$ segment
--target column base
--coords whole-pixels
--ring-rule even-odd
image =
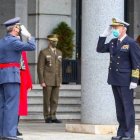
[[[94,125],[90,124],[92,125],[88,124],[66,124],[65,127],[66,132],[79,133],[93,134],[104,135],[109,134],[113,135],[111,134],[115,135],[117,131],[118,125]],[[136,125],[135,128],[135,133],[138,133],[138,125]]]

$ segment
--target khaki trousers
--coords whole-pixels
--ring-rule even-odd
[[[50,117],[53,119],[56,119],[56,112],[58,103],[59,93],[59,86],[46,86],[48,87],[44,87],[43,90],[43,109],[44,119],[46,119]]]

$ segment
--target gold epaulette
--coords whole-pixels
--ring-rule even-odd
[[[140,72],[139,69],[135,69],[137,70],[132,70],[132,75],[131,76],[135,78],[139,78],[140,74],[139,76]]]

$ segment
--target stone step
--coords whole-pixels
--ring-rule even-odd
[[[139,93],[140,91],[140,85],[138,85],[138,86],[135,90],[135,92]]]
[[[69,98],[65,98],[67,97],[63,98],[65,97],[61,98],[60,97],[58,102],[59,104],[63,104],[64,106],[64,104],[69,105],[73,105],[71,104],[77,105],[75,104],[80,105],[81,103],[81,99],[76,97],[74,98],[75,97]],[[28,98],[28,103],[29,105],[38,104],[40,105],[43,104],[43,97],[32,97]]]
[[[134,104],[136,105],[140,105],[140,99],[134,99]]]
[[[136,111],[135,118],[136,120],[140,120],[140,113],[137,113]]]
[[[65,90],[65,91],[60,90],[59,98],[60,97],[77,97],[81,98],[81,92],[79,91],[69,91]],[[28,93],[28,97],[42,97],[43,96],[42,91],[43,90],[36,90],[34,89]]]
[[[76,120],[74,119],[79,120],[81,119],[81,113],[57,113],[57,117],[58,119],[67,120]],[[24,120],[43,120],[44,119],[43,114],[44,113],[40,113],[34,112],[36,113],[28,113],[28,116],[22,116],[21,119]],[[137,119],[135,120],[140,120],[140,113],[136,113],[135,118]]]
[[[59,100],[57,111],[57,116],[59,119],[66,120],[80,120],[81,115],[80,110],[81,112],[81,86],[79,85],[62,85],[60,89]],[[43,98],[42,87],[39,85],[33,85],[33,90],[28,93],[28,113],[29,115],[25,117],[22,117],[22,119],[29,120],[40,120],[44,119],[43,114]]]
[[[135,111],[135,116],[136,120],[140,120],[140,99],[136,99],[138,98],[134,99]]]
[[[134,109],[135,107],[135,112],[138,113],[140,113],[140,106],[135,106]]]
[[[81,114],[79,113],[57,113],[57,115],[56,115],[58,119],[65,120],[80,120],[81,118]],[[24,120],[44,120],[43,113],[29,113],[28,116],[22,116],[21,119]]]
[[[81,111],[80,107],[81,109],[80,105],[58,105],[57,112],[80,112]],[[28,111],[31,112],[43,112],[43,106],[41,105],[29,105],[28,107]]]
[[[75,90],[79,90],[77,91],[81,90],[81,85],[77,85],[73,84],[69,85],[70,84],[66,85],[62,85],[60,86],[60,90],[71,90],[69,91]],[[43,88],[38,84],[33,84],[33,89],[37,90],[41,90]]]

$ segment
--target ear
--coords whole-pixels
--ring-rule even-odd
[[[128,28],[124,27],[126,31],[128,30],[126,29]]]

